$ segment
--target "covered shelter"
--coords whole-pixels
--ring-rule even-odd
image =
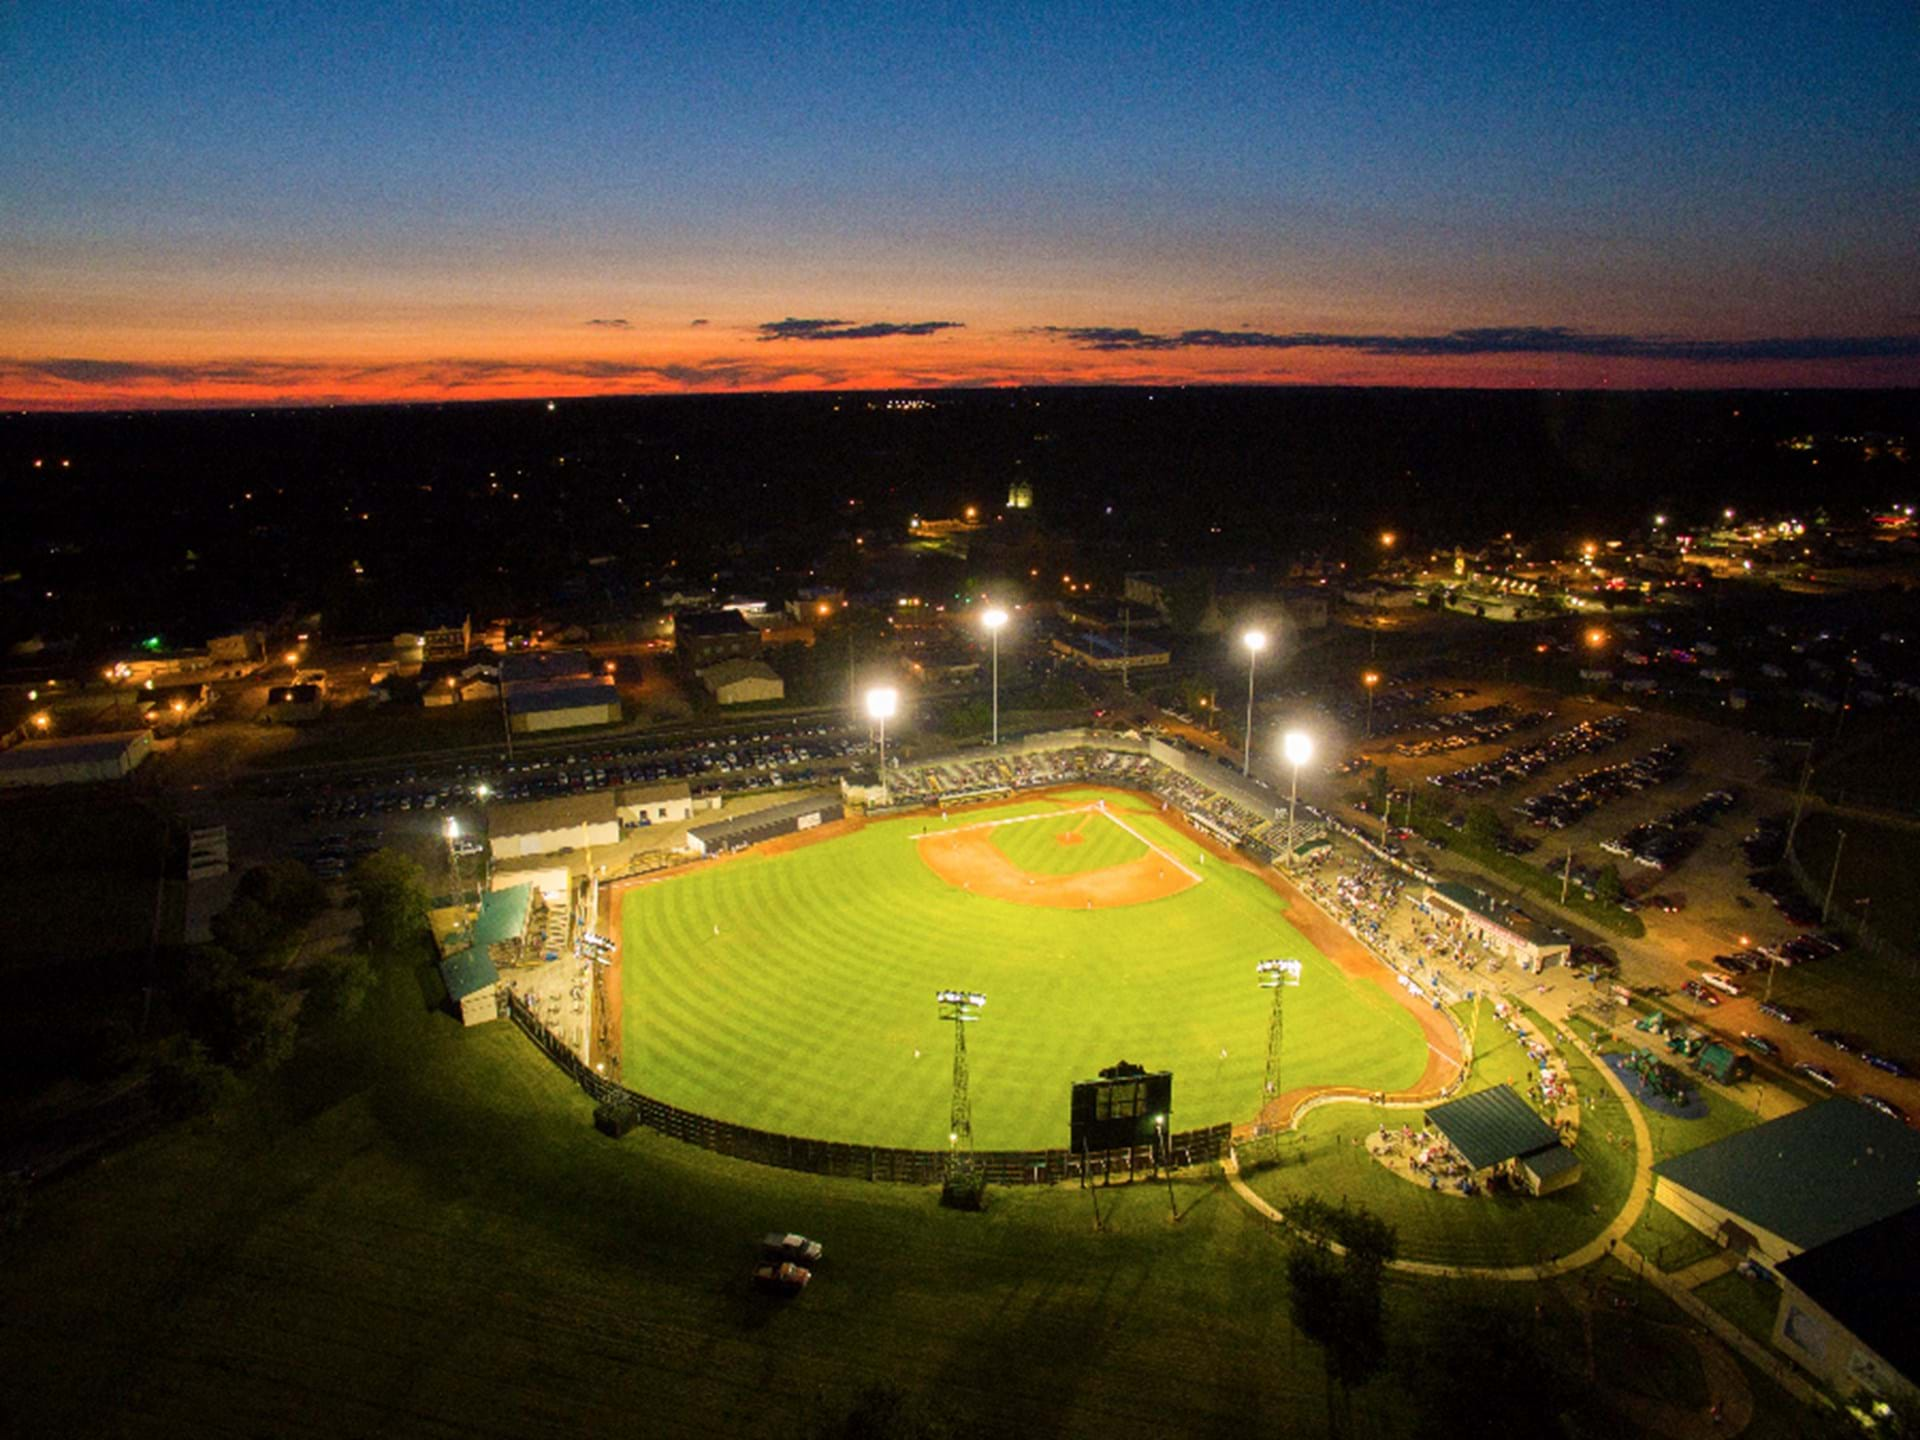
[[[1556,936],[1541,923],[1515,909],[1497,904],[1492,898],[1462,882],[1448,881],[1428,887],[1426,900],[1438,916],[1467,930],[1498,954],[1515,960],[1523,970],[1538,971],[1558,961],[1564,963],[1571,951],[1571,942]]]
[[[841,819],[844,812],[840,799],[816,794],[799,800],[694,826],[687,831],[687,845],[695,854],[709,855],[737,849],[814,828]]]
[[[621,837],[615,797],[611,790],[492,805],[486,813],[491,854],[496,862],[614,843]]]
[[[499,1018],[498,981],[500,967],[523,963],[527,957],[526,942],[532,914],[532,886],[523,884],[483,894],[478,907],[450,906],[430,912],[429,921],[441,957],[437,965],[451,1005],[464,1026],[472,1026]]]
[[[1473,1173],[1501,1168],[1537,1196],[1575,1184],[1582,1174],[1579,1160],[1562,1145],[1558,1131],[1544,1120],[1506,1083],[1441,1104],[1426,1112],[1425,1125],[1442,1135]]]
[[[0,752],[0,789],[109,781],[120,778],[135,769],[151,753],[152,731],[142,729],[101,735],[84,735],[31,740]]]
[[[1720,1042],[1714,1042],[1706,1045],[1694,1059],[1694,1069],[1721,1084],[1733,1084],[1750,1077],[1752,1070],[1750,1057]]]
[[[616,802],[618,817],[625,824],[634,825],[670,823],[690,819],[694,809],[689,781],[679,780],[639,786],[626,786],[619,789]]]
[[[1655,1199],[1704,1234],[1774,1271],[1792,1258],[1908,1208],[1920,1192],[1920,1133],[1853,1100],[1834,1098],[1779,1117],[1654,1165]]]

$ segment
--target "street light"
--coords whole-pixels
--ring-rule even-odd
[[[1242,640],[1249,653],[1249,681],[1246,744],[1243,773],[1250,776],[1251,751],[1253,732],[1254,678],[1258,655],[1267,645],[1267,636],[1262,630],[1252,629],[1243,634]]]
[[[1366,688],[1367,703],[1365,729],[1365,738],[1371,739],[1371,720],[1375,688],[1381,679],[1377,672],[1369,671],[1363,675],[1363,683]]]
[[[1008,621],[1008,613],[1002,608],[994,607],[987,610],[982,617],[982,623],[990,634],[992,646],[992,743],[996,748],[998,744],[998,662],[997,658],[998,634]]]
[[[866,707],[870,718],[879,724],[879,770],[882,788],[883,805],[888,797],[885,750],[885,721],[897,712],[898,691],[890,687],[874,687],[866,693]]]
[[[1311,736],[1301,730],[1290,730],[1283,736],[1283,753],[1292,770],[1292,779],[1289,804],[1288,833],[1288,852],[1291,857],[1295,844],[1295,814],[1297,803],[1297,792],[1299,769],[1312,757],[1313,745]]]

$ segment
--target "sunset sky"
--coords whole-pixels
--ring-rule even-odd
[[[1904,0],[1763,4],[1339,4],[769,5],[199,4],[19,0],[0,9],[0,403],[15,408],[533,396],[685,390],[1131,382],[1680,386],[1920,384],[1920,12]]]

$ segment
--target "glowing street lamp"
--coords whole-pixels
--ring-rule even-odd
[[[1300,767],[1311,759],[1314,747],[1311,736],[1301,730],[1290,730],[1283,736],[1283,754],[1291,767],[1292,775],[1289,805],[1288,834],[1288,853],[1292,855],[1295,843],[1295,815],[1297,804],[1297,787]]]
[[[879,724],[879,768],[884,804],[888,795],[885,749],[885,721],[897,713],[898,691],[890,687],[875,687],[866,692],[866,705],[868,716]]]
[[[51,718],[48,712],[42,711],[33,715],[32,722],[36,727],[43,732],[49,727]]]
[[[1266,647],[1268,638],[1262,630],[1252,629],[1244,633],[1242,640],[1249,653],[1249,685],[1245,756],[1243,763],[1243,774],[1250,775],[1251,750],[1253,733],[1254,697],[1254,678],[1258,655]]]
[[[1003,608],[994,607],[987,610],[982,617],[982,623],[990,634],[992,646],[992,745],[998,746],[998,634],[1008,621],[1009,615]]]
[[[1381,678],[1377,672],[1367,671],[1362,678],[1366,690],[1367,702],[1365,728],[1365,738],[1371,739],[1371,720],[1375,690]]]

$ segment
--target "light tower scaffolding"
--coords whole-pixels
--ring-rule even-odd
[[[949,1130],[950,1151],[949,1170],[964,1169],[970,1166],[973,1149],[967,1039],[967,1026],[981,1019],[979,1012],[987,1001],[983,993],[944,988],[936,993],[936,998],[940,1019],[954,1024],[954,1047]]]
[[[1259,987],[1273,992],[1269,1026],[1261,1110],[1280,1094],[1283,1029],[1283,995],[1285,989],[1299,987],[1302,968],[1300,961],[1285,959],[1268,959],[1256,964],[1256,976]]]

